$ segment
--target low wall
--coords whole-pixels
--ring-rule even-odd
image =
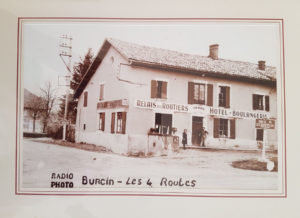
[[[122,154],[126,154],[127,156],[128,150],[128,135],[126,134],[117,134],[105,133],[100,131],[94,132],[90,132],[84,131],[78,132],[77,130],[75,138],[76,142],[80,143],[81,142],[98,145],[98,146],[102,146],[114,152],[115,153]]]

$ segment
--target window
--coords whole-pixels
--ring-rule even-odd
[[[205,84],[199,84],[195,83],[194,86],[194,94],[193,99],[195,104],[205,104]]]
[[[264,131],[263,129],[256,129],[256,140],[259,141],[263,141],[263,137]]]
[[[153,80],[151,82],[151,98],[156,98],[167,99],[167,82],[163,81],[159,81]]]
[[[230,119],[214,118],[214,138],[226,138],[235,139],[235,121],[234,119]]]
[[[264,110],[269,111],[269,96],[265,95],[253,94],[253,110]]]
[[[86,130],[86,124],[83,124],[83,130]]]
[[[84,93],[84,98],[83,107],[87,107],[88,101],[88,93],[86,90]]]
[[[213,85],[211,84],[206,84],[190,82],[188,84],[188,104],[201,104],[205,105],[205,104],[209,106],[213,106]],[[207,97],[207,101],[206,99]]]
[[[99,113],[99,124],[98,129],[102,131],[106,130],[105,129],[105,113]]]
[[[228,119],[220,119],[219,134],[220,137],[228,137]]]
[[[126,126],[126,112],[119,112],[115,113],[112,113],[111,124],[111,133],[116,133],[114,132],[118,133],[125,134]],[[116,132],[115,129],[115,118],[116,120]]]
[[[100,91],[99,96],[99,100],[103,100],[104,98],[104,84],[100,84]]]
[[[223,107],[228,108],[230,107],[230,87],[226,86],[219,86],[219,107]]]
[[[168,114],[156,113],[155,116],[155,128],[157,133],[162,134],[171,134],[172,132],[172,114]]]

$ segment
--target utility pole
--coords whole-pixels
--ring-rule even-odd
[[[72,68],[71,64],[72,54],[72,37],[67,35],[63,35],[60,37],[61,41],[59,45],[59,46],[61,49],[61,51],[59,55],[61,58],[67,69],[67,75],[65,76],[66,80],[66,87],[65,108],[64,114],[63,129],[63,140],[66,140],[66,131],[68,120],[67,122],[68,106],[68,98],[70,91],[70,79],[72,75]],[[68,62],[65,61],[65,58],[69,59],[68,60]]]

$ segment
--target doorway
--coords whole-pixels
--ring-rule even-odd
[[[192,144],[195,145],[200,146],[200,140],[201,140],[199,136],[199,132],[200,132],[203,126],[203,117],[193,116],[192,117]]]

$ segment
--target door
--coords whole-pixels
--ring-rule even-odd
[[[201,117],[193,116],[192,119],[192,144],[194,145],[198,145],[199,147],[200,143],[200,139],[201,140],[199,136],[199,134],[203,126],[203,117]]]

